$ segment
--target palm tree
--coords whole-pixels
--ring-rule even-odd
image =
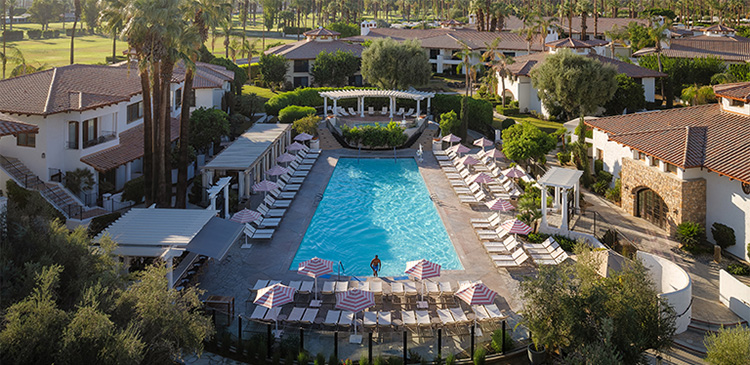
[[[581,32],[580,39],[584,41],[588,39],[587,30],[587,18],[589,13],[593,11],[592,3],[588,0],[578,0],[576,7],[577,12],[581,14],[581,26],[580,28]]]
[[[506,89],[505,84],[505,79],[513,76],[508,67],[514,62],[513,58],[507,56],[502,52],[498,48],[500,40],[499,36],[488,46],[488,50],[483,55],[483,57],[487,63],[487,67],[491,69],[493,74],[500,80],[501,88],[498,93],[501,96],[503,109],[506,105],[504,93]]]
[[[21,50],[16,47],[12,46],[7,48],[8,52],[3,55],[3,60],[16,65],[10,72],[10,77],[20,76],[29,74],[49,68],[49,65],[45,63],[39,63],[35,66],[26,60]]]
[[[225,38],[223,43],[225,48],[225,58],[229,58],[230,46],[230,38],[232,31],[233,21],[230,13],[219,23],[220,33]]]
[[[124,21],[122,9],[126,6],[126,2],[123,0],[99,0],[100,16],[100,20],[105,30],[112,32],[112,63],[116,62],[116,46],[119,30],[124,26]]]
[[[670,24],[667,20],[660,26],[649,29],[649,36],[655,43],[655,52],[657,56],[658,70],[659,72],[663,72],[663,67],[661,58],[662,48],[662,42],[667,40],[668,36],[665,30],[669,29]],[[664,83],[663,78],[660,78],[660,83],[662,94],[662,101],[665,97]]]
[[[565,0],[561,5],[560,10],[563,15],[567,18],[568,24],[568,37],[572,37],[572,21],[573,15],[576,10],[576,6],[573,0]]]
[[[540,41],[543,52],[545,47],[544,47],[548,30],[553,28],[557,29],[557,25],[558,19],[555,17],[550,17],[544,18],[546,17],[539,16],[536,20],[534,27],[540,35]]]
[[[615,58],[615,43],[619,41],[621,42],[628,38],[628,34],[627,29],[622,29],[615,25],[608,31],[604,31],[605,37],[610,38],[610,49],[611,53],[610,57]]]
[[[70,64],[74,64],[74,43],[77,23],[81,15],[81,0],[73,0],[74,6],[74,23],[72,29],[71,35],[70,52]],[[0,0],[3,1],[5,0]]]
[[[462,41],[458,41],[462,44],[462,50],[456,52],[453,56],[459,57],[461,61],[456,68],[456,73],[465,72],[466,86],[465,95],[469,97],[472,82],[476,77],[477,72],[481,67],[481,63],[473,63],[473,60],[481,58],[479,52],[471,50],[467,44]]]
[[[538,25],[537,15],[534,13],[529,13],[522,18],[523,22],[523,27],[513,31],[522,36],[526,40],[527,44],[527,53],[531,53],[531,45],[534,38],[537,34],[537,23]],[[544,39],[544,37],[541,38]]]

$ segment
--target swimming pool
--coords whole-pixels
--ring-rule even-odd
[[[415,160],[410,158],[390,159],[368,159],[340,158],[290,268],[296,270],[299,263],[316,256],[336,262],[341,261],[347,275],[370,275],[369,262],[378,254],[382,264],[380,276],[403,276],[406,262],[424,258],[442,265],[442,270],[459,270],[463,268],[426,187]]]

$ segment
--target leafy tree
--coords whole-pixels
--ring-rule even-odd
[[[345,38],[360,35],[360,27],[358,24],[345,22],[336,22],[334,23],[330,23],[326,26],[326,30],[327,29],[341,33],[340,37]]]
[[[273,90],[280,85],[284,83],[287,70],[287,60],[283,55],[263,54],[259,60],[259,72],[262,80],[270,86],[271,90]]]
[[[232,82],[232,88],[236,95],[241,95],[243,86],[248,80],[248,76],[246,72],[237,65],[237,64],[226,58],[216,57],[209,62],[212,64],[223,66],[228,70],[234,72],[234,79]]]
[[[426,84],[432,74],[432,70],[427,53],[416,40],[407,40],[401,43],[389,38],[374,40],[371,45],[362,52],[362,65],[361,72],[365,81],[385,89],[405,89],[411,86],[417,86]]]
[[[98,0],[82,0],[82,7],[83,5],[82,14],[82,19],[86,24],[88,31],[93,32],[99,25],[99,17],[100,9]]]
[[[229,135],[230,131],[229,124],[228,115],[221,110],[212,108],[208,109],[204,108],[199,108],[192,113],[190,119],[190,144],[195,150],[204,152],[208,150],[211,145],[219,142],[221,137]]]
[[[280,13],[281,1],[279,0],[262,0],[263,18],[263,23],[265,31],[270,31],[276,23],[279,11]],[[263,42],[265,44],[265,36]]]
[[[321,51],[316,57],[311,69],[310,73],[313,77],[315,83],[322,86],[330,86],[341,87],[348,83],[349,77],[353,76],[360,66],[360,62],[358,58],[354,56],[351,52],[338,51],[329,53],[325,51]]]
[[[42,25],[42,30],[48,30],[48,24],[58,18],[62,10],[62,4],[57,0],[34,0],[28,11],[32,18],[34,20]]]
[[[92,188],[94,184],[94,178],[93,173],[88,169],[78,168],[72,171],[68,171],[65,175],[65,187],[73,193],[77,195],[83,190],[88,190]]]
[[[651,349],[659,351],[669,348],[674,334],[676,314],[667,301],[659,296],[647,270],[640,262],[629,262],[620,272],[610,272],[607,277],[600,276],[598,270],[600,263],[592,250],[580,243],[575,249],[578,259],[572,264],[541,266],[537,277],[521,282],[521,294],[525,302],[522,323],[530,330],[533,341],[553,351],[558,350],[571,356],[584,356],[592,351],[603,352],[622,359],[622,363],[629,364],[640,362],[645,351]]]
[[[556,139],[552,136],[542,131],[530,123],[524,122],[520,124],[515,124],[502,131],[503,143],[503,152],[507,158],[516,161],[525,161],[531,159],[541,163],[545,163],[545,155],[556,147]]]
[[[592,113],[611,99],[617,88],[618,84],[616,79],[617,71],[613,66],[603,64],[598,60],[575,54],[571,50],[564,49],[546,58],[544,62],[531,71],[532,85],[537,89],[540,98],[549,111],[560,107],[568,117],[575,116],[583,117],[588,113]]]
[[[626,110],[631,113],[645,108],[646,104],[644,93],[644,89],[641,83],[637,82],[631,78],[624,74],[617,74],[616,78],[618,86],[613,97],[604,105],[606,115],[616,115],[621,114]]]
[[[745,364],[750,363],[750,330],[746,327],[739,326],[732,328],[722,328],[716,333],[710,333],[706,336],[704,341],[707,351],[706,362],[713,365],[724,365]]]
[[[315,115],[308,115],[298,119],[293,122],[293,126],[294,130],[298,133],[306,133],[314,136],[317,135],[317,129],[321,118]]]
[[[627,34],[626,38],[630,41],[632,51],[636,51],[642,48],[650,47],[654,47],[654,41],[649,33],[649,28],[644,25],[634,22],[632,22],[624,29]]]
[[[707,57],[691,59],[674,58],[653,54],[643,56],[639,58],[639,65],[654,70],[659,70],[659,59],[661,59],[662,71],[669,76],[661,79],[665,82],[660,83],[660,88],[664,89],[663,93],[669,107],[675,97],[681,97],[681,90],[691,85],[703,86],[711,84],[711,80],[714,75],[725,72],[727,67],[723,61],[716,57]],[[729,67],[729,72],[736,76],[742,68]],[[742,76],[737,78],[743,80]]]
[[[716,97],[712,87],[708,85],[700,87],[693,85],[682,90],[681,94],[681,98],[684,103],[691,106],[707,104],[716,102]]]
[[[447,112],[440,115],[440,119],[439,124],[442,134],[443,135],[447,135],[452,133],[454,134],[458,133],[458,129],[460,124],[460,120],[459,120],[455,111],[451,110]]]

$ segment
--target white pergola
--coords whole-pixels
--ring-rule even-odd
[[[427,99],[426,111],[430,109],[431,98],[436,94],[432,92],[426,92],[414,90],[409,91],[395,90],[356,89],[348,89],[344,90],[338,90],[318,92],[324,99],[324,112],[327,116],[328,102],[329,98],[333,100],[333,110],[334,116],[338,116],[337,100],[342,99],[358,98],[358,112],[360,117],[364,117],[364,112],[365,98],[369,97],[384,98],[390,98],[389,109],[390,118],[393,118],[394,112],[396,105],[396,99],[409,99],[417,101],[417,116],[421,115],[421,101]]]
[[[547,195],[547,187],[554,187],[555,194],[553,205],[554,208],[561,208],[562,212],[562,222],[559,229],[563,231],[569,231],[568,222],[568,196],[567,192],[572,188],[574,191],[575,209],[579,209],[580,199],[580,184],[579,180],[583,173],[583,171],[556,167],[552,167],[537,181],[541,188],[542,219],[541,226],[547,226],[547,211],[546,207]]]

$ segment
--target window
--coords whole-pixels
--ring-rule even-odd
[[[36,134],[32,133],[21,133],[17,135],[17,145],[20,146],[31,147],[35,147],[35,144]]]
[[[660,160],[656,158],[654,158],[652,157],[651,161],[650,166],[658,167],[659,166],[659,162]]]
[[[507,57],[514,57],[516,56],[516,52],[503,52],[503,55]]]
[[[645,161],[646,159],[646,154],[645,154],[642,152],[638,152],[638,159],[642,161]]]
[[[182,100],[182,89],[177,89],[175,92],[175,100],[174,104],[175,106],[175,110],[176,110],[181,106]]]
[[[68,124],[68,149],[79,149],[79,122],[75,121],[70,121]]]
[[[130,123],[140,119],[143,117],[143,103],[141,100],[140,102],[134,103],[127,106],[127,123]]]
[[[670,173],[675,174],[677,173],[677,166],[673,165],[674,164],[665,163],[666,167],[666,171]]]
[[[309,61],[307,60],[295,60],[294,63],[294,67],[293,71],[296,72],[306,73],[309,72]]]
[[[98,118],[93,118],[83,122],[83,147],[86,148],[97,144],[98,136]]]
[[[295,88],[298,87],[308,87],[309,85],[309,81],[308,77],[294,77],[293,80],[293,85]]]
[[[430,55],[429,53],[429,58],[432,59],[437,59],[440,53],[440,50],[438,49],[429,49]]]
[[[738,100],[730,99],[730,106],[737,107],[744,107],[745,103],[742,101]]]
[[[596,151],[596,159],[599,160],[603,160],[603,150],[597,148]]]
[[[195,107],[196,105],[196,96],[195,89],[191,90],[190,98],[190,102],[189,106],[191,107]]]

